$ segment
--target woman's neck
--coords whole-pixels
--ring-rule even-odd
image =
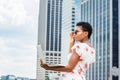
[[[82,41],[79,41],[86,44],[91,47],[92,47],[92,46],[89,39],[87,38]]]
[[[87,38],[84,39],[79,42],[86,43],[88,43],[86,44],[90,43],[89,39]]]

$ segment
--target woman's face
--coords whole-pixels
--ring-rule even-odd
[[[82,41],[87,37],[88,33],[87,31],[87,33],[84,31],[83,31],[81,26],[77,26],[75,30],[75,40],[78,41]]]

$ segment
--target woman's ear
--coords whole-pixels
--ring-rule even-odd
[[[88,32],[86,30],[84,33],[84,36],[88,36]]]

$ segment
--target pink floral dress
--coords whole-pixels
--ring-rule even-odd
[[[95,63],[95,49],[94,48],[89,46],[85,43],[76,42],[76,43],[72,48],[73,51],[73,48],[80,57],[79,62],[74,70],[71,72],[66,73],[63,80],[86,80],[85,75],[86,71],[89,67],[89,65],[93,63],[94,61]]]

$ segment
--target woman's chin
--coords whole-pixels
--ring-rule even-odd
[[[76,39],[75,39],[75,41],[80,41]]]

